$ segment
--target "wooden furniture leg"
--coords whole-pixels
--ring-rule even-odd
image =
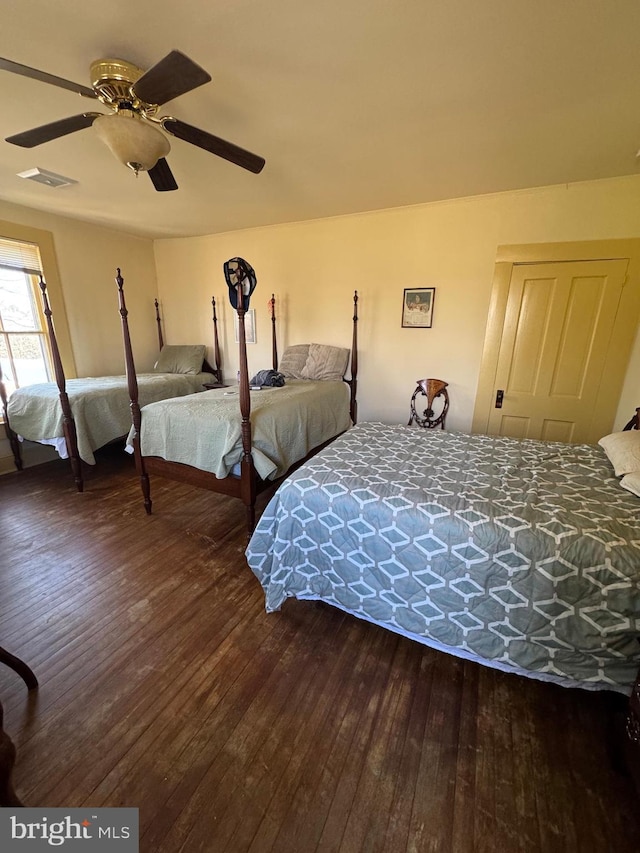
[[[36,676],[27,664],[19,658],[11,654],[4,648],[0,647],[0,663],[5,665],[12,669],[23,679],[29,690],[36,688],[38,684]]]
[[[3,711],[2,704],[0,701],[0,807],[23,806],[16,794],[11,781],[11,776],[15,760],[16,752],[15,747],[3,728]]]
[[[20,443],[17,434],[12,430],[9,424],[8,413],[8,401],[1,365],[0,368],[0,403],[2,407],[4,422],[4,427],[7,439],[9,442],[12,453],[14,457],[14,462],[17,470],[22,471],[23,465],[21,456]]]
[[[15,746],[3,728],[3,707],[0,701],[0,807],[19,807],[23,805],[17,796],[12,784],[11,777],[16,755]],[[36,688],[38,684],[36,676],[27,664],[0,646],[0,662],[14,670],[25,682],[29,690]]]

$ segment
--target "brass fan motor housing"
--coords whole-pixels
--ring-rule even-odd
[[[132,89],[136,81],[145,74],[144,70],[127,61],[119,59],[101,59],[92,62],[90,67],[91,83],[98,98],[101,102],[118,109],[121,104],[127,104],[129,109],[146,114],[152,114],[157,111],[157,106],[145,103],[136,97]]]
[[[167,137],[174,137],[257,174],[265,165],[265,159],[230,142],[171,116],[159,113],[163,105],[211,81],[210,74],[179,50],[173,50],[145,71],[129,61],[116,58],[102,58],[90,63],[91,88],[0,56],[0,71],[6,71],[64,89],[107,107],[107,113],[87,110],[73,116],[44,124],[6,138],[6,142],[29,149],[91,127],[113,152],[120,161],[135,171],[147,171],[156,190],[160,192],[176,190],[178,186],[165,158],[171,147]]]

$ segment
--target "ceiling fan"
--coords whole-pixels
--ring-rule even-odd
[[[120,59],[100,59],[91,64],[92,89],[1,57],[0,69],[54,85],[101,102],[110,109],[112,113],[84,112],[8,137],[7,142],[26,148],[30,148],[92,126],[120,161],[136,172],[147,171],[156,190],[161,191],[177,190],[177,184],[165,157],[170,152],[169,134],[225,159],[254,173],[259,173],[265,164],[264,159],[229,142],[171,116],[156,116],[161,105],[210,81],[210,75],[186,55],[175,49],[145,72],[131,63]]]

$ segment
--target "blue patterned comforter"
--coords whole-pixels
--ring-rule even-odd
[[[603,451],[598,447],[420,430],[371,423],[355,426],[286,480],[266,508],[247,548],[247,561],[265,590],[267,611],[279,609],[287,597],[320,600],[439,649],[509,671],[573,686],[630,692],[640,661],[640,499],[621,488]]]

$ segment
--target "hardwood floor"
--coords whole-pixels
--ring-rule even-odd
[[[134,806],[140,808],[141,852],[218,851],[262,853],[448,851],[580,851],[621,853],[640,850],[640,809],[630,781],[617,764],[613,723],[617,697],[567,689],[506,674],[448,657],[322,605],[291,601],[277,614],[265,614],[261,588],[243,560],[245,512],[239,501],[153,478],[154,516],[146,517],[130,458],[109,448],[88,474],[84,494],[77,494],[66,463],[57,462],[0,478],[0,644],[30,664],[41,684],[31,695],[14,672],[0,667],[0,694],[5,710],[5,727],[18,749],[13,784],[28,806]]]

